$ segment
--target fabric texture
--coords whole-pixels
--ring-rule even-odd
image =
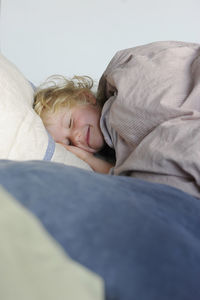
[[[0,161],[0,182],[6,190],[10,193],[39,219],[45,228],[62,246],[71,258],[98,274],[105,280],[105,286],[106,300],[131,300],[135,299],[146,300],[200,300],[199,280],[200,276],[200,201],[192,196],[172,187],[153,183],[124,176],[104,175],[61,164],[41,161],[25,162]]]
[[[0,159],[27,160],[36,159],[40,160],[47,159],[53,161],[75,166],[89,170],[92,170],[86,163],[60,145],[54,143],[52,139],[50,139],[41,119],[35,112],[32,107],[34,90],[32,85],[17,68],[15,65],[8,60],[0,53],[0,92],[1,90],[0,99]]]
[[[0,299],[5,300],[53,300],[57,299],[64,300],[68,299],[75,300],[79,299],[90,300],[104,300],[104,295],[103,282],[101,278],[95,274],[71,259],[67,255],[54,239],[48,234],[36,217],[29,212],[12,197],[0,186],[0,267]]]
[[[200,44],[173,42],[157,42],[120,51],[112,59],[101,78],[98,89],[99,100],[105,103],[102,114],[101,127],[108,144],[116,150],[116,166],[110,171],[116,175],[126,175],[174,186],[200,198],[200,178],[199,174],[200,162],[199,142],[200,138]]]

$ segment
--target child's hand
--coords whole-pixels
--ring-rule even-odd
[[[88,163],[89,163],[89,162],[91,158],[92,156],[93,158],[93,154],[80,148],[75,146],[67,145],[62,144],[65,148],[74,154],[81,159]]]
[[[97,172],[107,174],[109,171],[111,167],[114,167],[111,164],[101,159],[94,156],[93,154],[82,149],[77,147],[63,144],[60,144],[63,146],[69,151],[71,152],[84,161],[89,164],[92,169]]]

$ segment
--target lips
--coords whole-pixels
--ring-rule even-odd
[[[88,126],[88,128],[86,136],[86,141],[88,146],[90,147],[90,143],[89,145],[90,139],[90,126]]]

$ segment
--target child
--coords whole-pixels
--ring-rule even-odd
[[[70,80],[67,79],[62,76],[49,77],[49,80],[35,92],[34,109],[42,119],[47,130],[52,136],[55,142],[62,144],[66,149],[72,152],[91,166],[93,170],[102,173],[108,173],[112,165],[112,164],[93,155],[104,148],[105,144],[104,138],[100,128],[101,107],[92,91],[93,81],[90,77],[82,76],[76,76]]]
[[[76,128],[77,118],[73,119],[75,114],[85,127],[81,136],[84,140],[79,140],[67,135],[65,142],[58,134],[62,134],[61,112],[50,109],[54,101],[60,97],[63,91],[65,100],[65,86],[58,88],[54,98],[51,98],[51,93],[47,88],[45,98],[54,99],[47,103],[42,104],[41,116],[50,132],[58,142],[67,143],[66,148],[73,152],[91,165],[94,170],[105,173],[128,176],[173,186],[200,198],[200,156],[199,151],[200,129],[200,44],[170,41],[168,42],[157,42],[128,49],[117,52],[102,75],[98,86],[96,98],[91,91],[92,81],[86,77],[78,82],[78,90],[74,86],[73,80],[69,81],[70,93],[77,91],[76,96],[69,107],[62,103],[61,111],[68,111],[67,118],[67,129]],[[114,149],[116,154],[116,162],[112,169],[110,164],[104,163],[92,154],[104,147],[104,140],[109,147]],[[38,106],[41,101],[38,92],[35,108],[39,114]],[[77,101],[77,106],[73,104]],[[69,145],[71,141],[73,146]]]

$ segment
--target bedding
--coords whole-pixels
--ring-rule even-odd
[[[145,181],[125,176],[103,175],[59,163],[44,161],[31,161],[19,162],[8,160],[0,160],[0,184],[21,205],[38,219],[46,230],[63,248],[66,253],[72,259],[103,278],[105,282],[105,300],[131,300],[135,299],[146,300],[200,300],[200,295],[199,281],[200,275],[200,200],[178,189],[165,185]],[[12,222],[15,223],[14,216]]]
[[[101,78],[98,89],[99,99],[105,103],[102,115],[101,127],[108,144],[116,150],[116,166],[110,171],[116,175],[126,175],[146,180],[165,184],[176,187],[199,198],[200,194],[200,153],[199,149],[200,133],[200,44],[170,41],[168,42],[158,42],[118,51],[109,64]]]
[[[1,244],[0,249],[0,299],[5,300],[37,300],[42,300],[46,299],[51,300],[59,299],[62,300],[71,299],[78,300],[76,299],[92,300],[96,299],[103,300],[104,296],[103,282],[101,278],[81,265],[74,261],[64,252],[62,248],[47,232],[36,218],[0,186],[0,239]]]
[[[5,300],[18,299],[63,299],[150,300],[200,300],[199,280],[200,276],[200,219],[198,147],[199,137],[199,45],[195,44],[175,42],[161,42],[125,50],[118,52],[109,65],[101,79],[99,87],[99,99],[108,100],[104,108],[101,127],[105,130],[111,125],[115,129],[107,137],[108,144],[116,146],[117,162],[116,166],[108,176],[91,172],[90,167],[52,140],[46,131],[41,120],[32,108],[33,98],[33,88],[17,68],[2,55],[0,55],[0,87],[1,91],[0,106],[0,233],[1,240],[0,255],[1,264],[0,298]],[[136,132],[130,131],[134,127],[140,130]],[[127,122],[123,123],[124,113]],[[124,138],[130,147],[125,146]]]
[[[35,159],[59,162],[91,170],[91,169],[87,164],[58,144],[54,143],[53,139],[47,132],[39,116],[35,112],[32,107],[34,90],[31,84],[17,68],[14,64],[9,61],[0,53],[0,89],[1,93],[0,100],[0,159],[27,160]]]

